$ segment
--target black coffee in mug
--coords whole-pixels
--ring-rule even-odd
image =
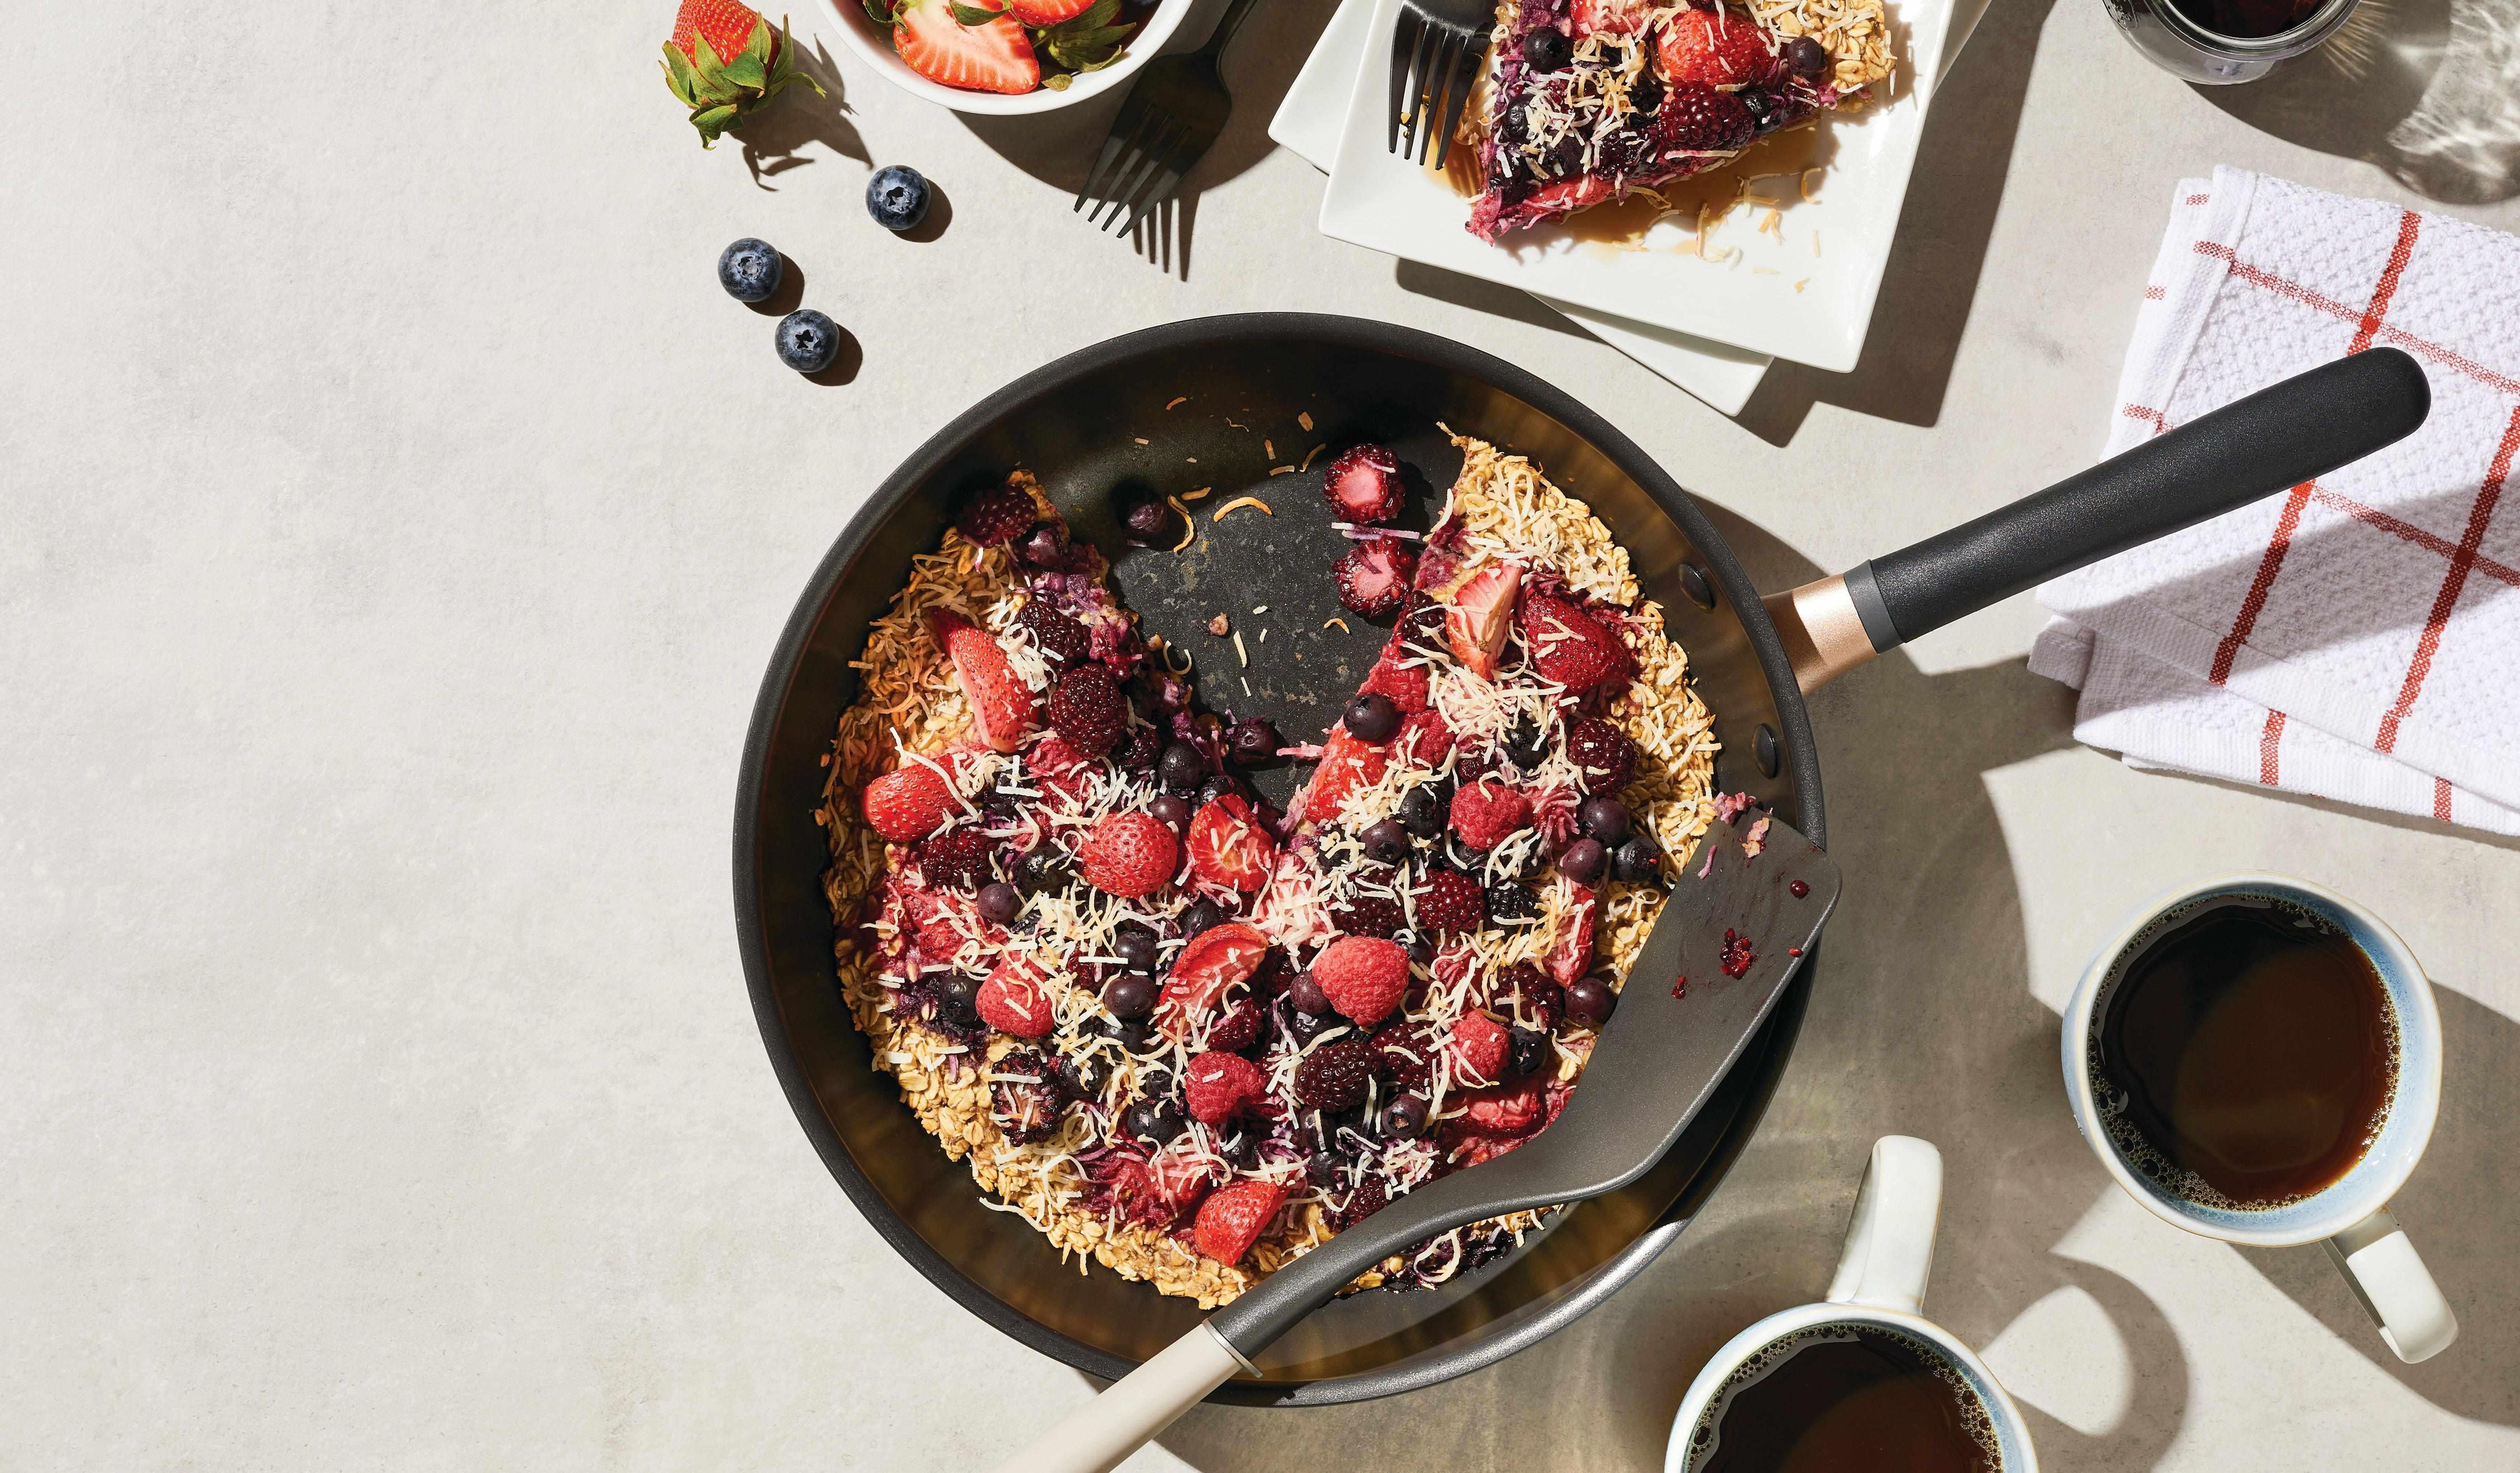
[[[2396,1082],[2398,1031],[2387,990],[2374,964],[2339,926],[2306,909],[2269,898],[2220,896],[2164,916],[2137,943],[2101,1005],[2090,1058],[2092,1083],[2116,1145],[2134,1167],[2172,1192],[2206,1206],[2244,1211],[2283,1207],[2329,1187],[2354,1168],[2379,1134]]]
[[[2002,1465],[1992,1416],[1956,1368],[1928,1344],[1877,1325],[1853,1323],[1815,1327],[1787,1336],[1742,1364],[1729,1377],[1692,1433],[1688,1473],[1998,1473]]]

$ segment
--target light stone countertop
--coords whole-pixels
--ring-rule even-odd
[[[1402,266],[1317,235],[1318,175],[1261,132],[1330,0],[1272,0],[1230,58],[1240,105],[1168,272],[1079,224],[1066,201],[1106,115],[968,125],[841,64],[844,101],[764,124],[792,165],[756,184],[738,146],[700,152],[653,70],[671,0],[628,7],[18,7],[0,243],[0,1468],[938,1469],[988,1463],[1091,1387],[961,1312],[882,1246],[815,1159],[766,1065],[734,950],[727,855],[739,749],[756,681],[792,598],[857,501],[910,447],[999,382],[1115,332],[1200,313],[1295,307],[1410,322],[1518,361],[1593,403],[1708,503],[1768,587],[1889,549],[2053,481],[2091,459],[2173,182],[2222,161],[2520,228],[2509,120],[2479,119],[2472,203],[2438,206],[2357,155],[2369,151],[2443,193],[2455,171],[2382,140],[2412,104],[2387,52],[2359,88],[2323,59],[2242,96],[2206,97],[2151,69],[2116,37],[2095,0],[1999,0],[1935,106],[1867,358],[1846,377],[1780,365],[1736,424],[1508,292]],[[1628,1291],[1569,1331],[1496,1367],[1404,1399],[1311,1412],[1200,1408],[1129,1468],[1648,1469],[1695,1365],[1743,1323],[1820,1291],[1870,1140],[1900,1130],[1940,1144],[1949,1184],[1930,1312],[1985,1352],[2029,1412],[2049,1470],[2520,1467],[2520,1332],[2507,1302],[2520,1217],[2520,852],[2425,823],[2135,772],[2069,740],[2069,695],[2022,667],[2037,613],[2016,599],[1848,677],[1816,700],[1837,854],[1851,875],[1799,1052],[1754,1144],[1698,1224]],[[2362,898],[2403,932],[2437,979],[2450,1051],[2440,1134],[2398,1209],[2458,1310],[2465,1338],[2432,1364],[2395,1363],[2317,1249],[2242,1253],[2143,1216],[2077,1142],[2055,1074],[2055,1014],[2090,946],[2143,896],[2209,870],[2290,869]],[[784,247],[863,350],[852,383],[807,384],[775,362],[769,323],[718,292],[712,260],[743,233]],[[915,163],[942,185],[951,218],[918,243],[876,230],[859,204],[867,160]],[[2509,49],[2508,7],[2395,0],[2389,25],[2439,31],[2448,4]]]

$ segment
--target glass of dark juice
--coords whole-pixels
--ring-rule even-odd
[[[2115,23],[2133,46],[2155,64],[2190,82],[2213,85],[2251,82],[2325,42],[2348,23],[2362,0],[2102,0]]]

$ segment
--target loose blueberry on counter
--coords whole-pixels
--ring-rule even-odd
[[[1193,815],[1193,806],[1189,800],[1169,792],[1154,799],[1149,806],[1150,814],[1177,833],[1183,831]]]
[[[1377,1121],[1378,1134],[1387,1139],[1413,1138],[1424,1128],[1428,1118],[1427,1102],[1414,1095],[1402,1095],[1383,1108]]]
[[[1421,839],[1433,839],[1445,833],[1448,806],[1442,795],[1429,785],[1412,789],[1404,798],[1399,808],[1399,819],[1410,833]]]
[[[1123,975],[1107,985],[1102,991],[1102,1003],[1114,1016],[1126,1022],[1142,1018],[1152,1011],[1158,996],[1156,985],[1148,977],[1132,973]]]
[[[717,266],[718,278],[724,290],[738,301],[756,302],[766,299],[778,290],[784,274],[783,260],[775,248],[757,238],[742,238],[729,245],[721,254]]]
[[[1785,43],[1782,54],[1787,66],[1796,75],[1809,78],[1821,75],[1829,66],[1829,55],[1818,41],[1809,36],[1798,36]]]
[[[869,211],[878,225],[896,232],[906,231],[917,227],[925,217],[931,202],[931,191],[927,181],[916,169],[903,165],[890,165],[877,171],[870,179],[866,196]]]
[[[831,366],[839,348],[839,330],[832,319],[820,311],[808,308],[792,312],[782,318],[777,327],[775,337],[778,353],[783,363],[801,374],[815,374]]]
[[[1566,1010],[1569,1020],[1589,1029],[1598,1029],[1610,1018],[1617,1003],[1617,994],[1605,977],[1596,972],[1580,979],[1566,989]]]
[[[1116,492],[1113,515],[1126,530],[1131,540],[1144,545],[1166,544],[1175,539],[1166,535],[1173,530],[1173,512],[1167,503],[1144,487],[1131,486]]]
[[[1364,742],[1380,745],[1396,735],[1402,723],[1402,715],[1395,704],[1385,696],[1370,692],[1359,696],[1345,709],[1344,719],[1348,732]]]
[[[1163,787],[1178,795],[1186,796],[1195,793],[1206,774],[1205,761],[1197,748],[1187,741],[1176,741],[1166,747],[1159,760],[1158,776]]]
[[[1619,847],[1615,856],[1616,872],[1620,879],[1636,882],[1658,882],[1661,877],[1660,865],[1661,848],[1650,835],[1639,831]]]
[[[1193,938],[1221,924],[1228,918],[1224,908],[1211,899],[1201,898],[1192,902],[1186,910],[1181,918],[1184,940]]]
[[[1168,1100],[1146,1099],[1130,1106],[1123,1116],[1123,1126],[1128,1134],[1150,1144],[1160,1145],[1170,1142],[1186,1128],[1187,1121],[1182,1111]]]
[[[1279,732],[1266,717],[1252,716],[1238,720],[1229,732],[1228,747],[1230,755],[1238,761],[1245,765],[1255,765],[1272,760],[1282,744]]]
[[[1318,1018],[1326,1016],[1331,1011],[1331,1003],[1326,991],[1308,969],[1297,973],[1288,987],[1287,998],[1298,1014]]]
[[[1566,67],[1572,59],[1572,42],[1566,33],[1552,27],[1544,27],[1530,32],[1522,42],[1522,55],[1526,66],[1538,72],[1553,72]]]
[[[1625,842],[1630,835],[1631,819],[1625,807],[1614,799],[1604,796],[1596,796],[1586,800],[1579,810],[1579,826],[1584,833],[1606,847],[1614,849]]]
[[[1154,970],[1159,947],[1158,940],[1151,931],[1132,924],[1117,930],[1111,942],[1112,951],[1135,973],[1150,973]]]
[[[976,897],[976,907],[983,918],[1000,925],[1011,924],[1022,908],[1023,897],[1014,885],[1000,881],[983,886]]]
[[[1383,863],[1397,863],[1409,854],[1412,847],[1410,830],[1397,818],[1384,818],[1369,826],[1360,837],[1370,856]]]
[[[1509,1046],[1506,1069],[1508,1079],[1522,1079],[1537,1073],[1547,1061],[1552,1047],[1551,1035],[1540,1030],[1517,1025],[1509,1028]]]
[[[1609,852],[1598,839],[1586,838],[1577,840],[1558,855],[1556,862],[1559,873],[1578,884],[1590,888],[1598,884],[1609,865]]]
[[[1054,844],[1042,843],[1024,853],[1016,862],[1014,875],[1016,883],[1027,891],[1055,890],[1063,886],[1069,878],[1069,867],[1062,852]]]

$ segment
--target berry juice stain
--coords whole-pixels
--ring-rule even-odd
[[[1756,959],[1749,939],[1738,936],[1729,927],[1720,958],[1720,969],[1729,977],[1738,979],[1744,976]]]

